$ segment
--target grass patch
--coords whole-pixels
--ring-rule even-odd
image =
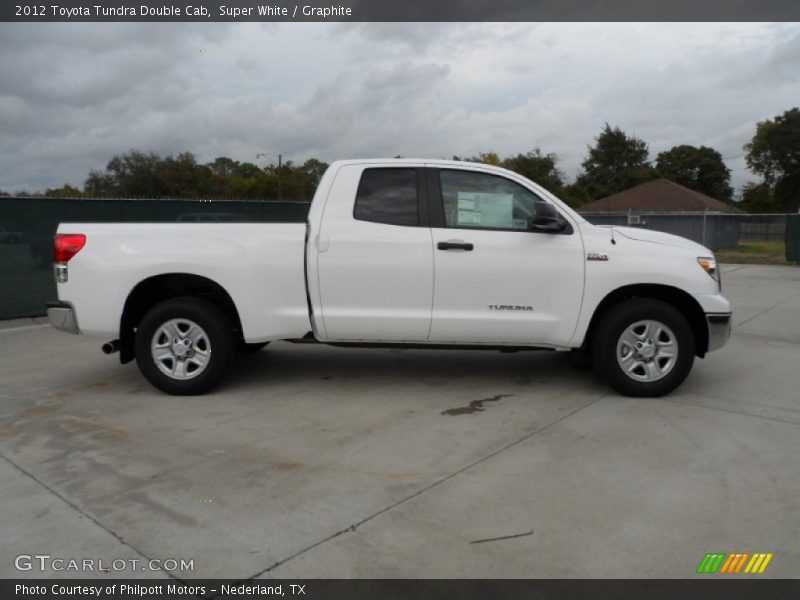
[[[717,251],[716,255],[719,262],[732,263],[755,264],[789,264],[785,258],[785,244],[778,242],[764,242],[752,241],[750,242],[742,242],[737,247],[731,248],[723,248]]]

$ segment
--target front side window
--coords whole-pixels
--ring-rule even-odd
[[[528,231],[538,203],[543,202],[540,198],[519,184],[499,176],[479,172],[443,170],[439,172],[446,226],[453,228],[472,228]]]
[[[418,205],[417,174],[415,169],[407,168],[376,168],[363,170],[356,198],[354,213],[354,218],[360,220],[394,225],[411,226],[418,226]]]

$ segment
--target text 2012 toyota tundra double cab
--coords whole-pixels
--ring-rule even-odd
[[[267,223],[61,224],[53,245],[59,301],[48,305],[49,320],[57,329],[106,337],[105,352],[119,350],[122,364],[134,359],[150,383],[171,394],[200,394],[219,383],[238,350],[255,350],[275,339],[355,346],[575,351],[591,360],[600,376],[621,394],[654,397],[670,392],[686,378],[695,360],[727,342],[731,324],[731,305],[721,294],[719,269],[710,250],[681,237],[640,229],[593,226],[543,188],[513,172],[482,164],[426,160],[356,160],[335,162],[322,177],[305,223]]]

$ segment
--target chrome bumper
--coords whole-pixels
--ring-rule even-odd
[[[708,327],[708,352],[716,350],[720,348],[726,344],[731,334],[732,318],[732,314],[707,314],[706,316]]]
[[[80,334],[74,309],[70,303],[59,301],[57,302],[51,302],[47,304],[47,316],[52,327],[60,331],[76,334]]]

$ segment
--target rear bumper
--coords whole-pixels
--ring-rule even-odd
[[[70,303],[61,301],[47,303],[47,316],[52,327],[58,330],[74,334],[79,334],[80,332],[74,308]]]
[[[730,337],[732,324],[732,313],[724,313],[722,314],[707,314],[706,317],[708,328],[708,347],[707,351],[710,352],[718,349],[725,345]]]

